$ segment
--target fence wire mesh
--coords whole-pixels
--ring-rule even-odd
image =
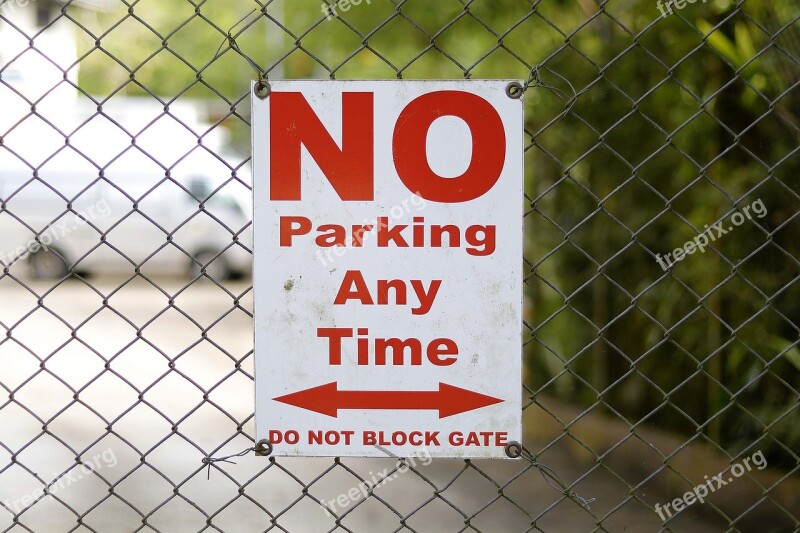
[[[800,531],[800,299],[799,295],[800,131],[800,13],[792,0],[699,2],[640,0],[363,0],[203,0],[6,0],[0,4],[0,380],[0,524],[4,531],[747,531]],[[524,427],[526,452],[518,461],[317,459],[280,459],[233,454],[254,446],[251,252],[249,145],[250,79],[516,78],[526,82],[526,182]],[[702,501],[683,497],[700,484],[712,489]],[[727,486],[704,485],[723,471]]]

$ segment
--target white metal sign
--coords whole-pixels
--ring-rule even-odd
[[[279,81],[253,100],[255,350],[257,439],[269,439],[276,456],[387,456],[382,449],[404,457],[423,447],[437,457],[505,457],[504,445],[521,438],[521,321],[523,170],[523,114],[521,101],[506,96],[507,81]]]

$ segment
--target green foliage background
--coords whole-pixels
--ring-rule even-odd
[[[800,37],[794,0],[696,3],[662,20],[654,0],[609,1],[601,8],[591,0],[486,0],[441,2],[372,0],[326,21],[318,0],[276,0],[265,5],[251,0],[140,0],[131,7],[86,20],[80,87],[102,98],[154,94],[166,102],[201,99],[209,105],[242,154],[248,152],[248,83],[258,74],[245,55],[270,77],[363,79],[528,78],[534,65],[542,85],[530,87],[525,97],[530,146],[526,152],[527,268],[526,360],[532,397],[553,395],[589,408],[602,409],[633,424],[653,424],[718,446],[733,454],[768,451],[771,465],[795,465],[799,455],[800,323],[798,223],[800,172],[798,123]],[[704,254],[693,254],[664,274],[653,257],[680,247],[704,228],[760,198],[770,213],[734,230]]]

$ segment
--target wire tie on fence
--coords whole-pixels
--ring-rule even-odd
[[[250,452],[254,452],[258,456],[266,456],[271,455],[273,448],[272,444],[267,439],[262,439],[254,446],[241,451],[239,453],[217,458],[208,456],[203,458],[201,462],[208,467],[207,475],[207,479],[210,479],[211,466],[216,463],[224,462],[231,464],[238,464],[230,459],[238,457],[242,457],[246,455]]]
[[[521,86],[521,93],[518,97],[507,93],[511,98],[518,98],[524,95],[530,87],[538,87],[549,91],[555,94],[560,98],[565,101],[565,108],[567,112],[573,107],[577,100],[578,94],[574,87],[569,80],[557,74],[558,77],[562,78],[572,91],[573,94],[571,98],[559,88],[547,84],[543,81],[539,71],[539,66],[535,65],[531,70],[528,80]]]
[[[200,461],[205,465],[207,465],[207,479],[210,480],[210,476],[211,468],[212,464],[223,462],[231,464],[236,464],[236,462],[229,459],[243,456],[250,452],[255,450],[255,447],[250,447],[236,454],[231,455],[223,457],[216,458],[212,457],[205,457]]]
[[[265,77],[265,73],[261,69],[248,55],[242,52],[237,43],[233,34],[234,29],[247,20],[259,10],[254,8],[246,15],[234,24],[228,31],[223,41],[218,48],[215,54],[215,59],[218,57],[224,45],[227,43],[230,49],[238,54],[257,72],[259,82],[263,81]]]
[[[590,506],[597,498],[586,499],[582,497],[568,487],[560,478],[553,469],[537,461],[531,452],[517,442],[509,442],[505,448],[506,455],[511,458],[522,458],[526,460],[539,471],[546,483],[551,487],[577,503],[587,510],[590,510]]]

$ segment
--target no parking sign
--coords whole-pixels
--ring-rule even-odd
[[[437,457],[505,457],[504,445],[521,438],[521,322],[523,171],[523,114],[521,101],[506,94],[507,81],[280,81],[253,101],[256,408],[257,439],[269,439],[277,456],[386,456],[377,446],[403,457],[424,446]]]

